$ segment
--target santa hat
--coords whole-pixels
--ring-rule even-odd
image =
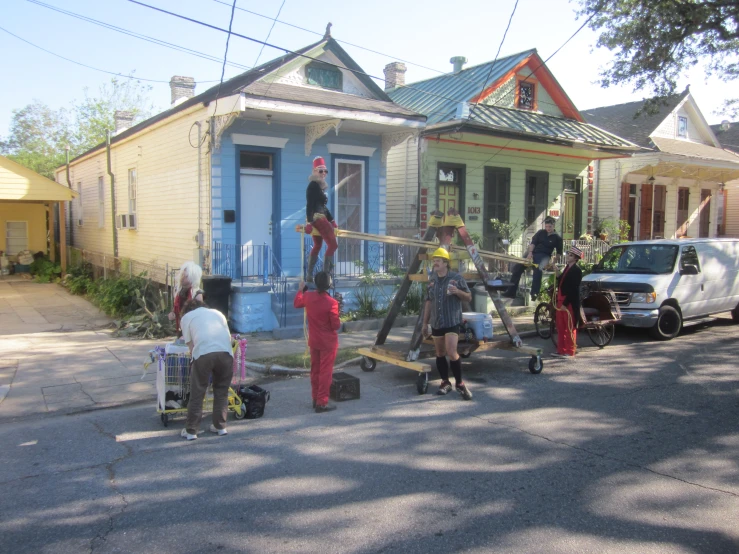
[[[578,259],[582,259],[583,255],[583,254],[582,250],[581,250],[575,246],[571,246],[571,247],[568,252],[578,257]]]
[[[314,158],[313,163],[313,169],[315,170],[319,168],[326,168],[326,164],[324,158],[320,156],[318,156]]]

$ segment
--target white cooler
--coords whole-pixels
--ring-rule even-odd
[[[493,338],[493,321],[491,315],[489,314],[473,312],[463,312],[463,319],[473,331],[477,340],[482,341],[483,339],[490,340]]]

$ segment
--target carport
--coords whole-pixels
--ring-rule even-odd
[[[5,157],[0,156],[0,248],[11,259],[20,251],[25,250],[45,252],[52,261],[56,261],[56,251],[53,230],[56,222],[59,227],[59,248],[62,271],[66,270],[67,256],[66,247],[65,202],[71,201],[78,196],[74,191],[43,176]],[[54,204],[58,204],[58,210],[54,210]]]

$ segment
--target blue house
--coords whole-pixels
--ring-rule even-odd
[[[395,104],[328,34],[321,41],[266,63],[223,83],[216,95],[215,87],[199,96],[211,95],[212,110],[211,129],[211,272],[230,275],[234,280],[231,323],[240,332],[267,330],[284,324],[284,300],[275,302],[276,287],[289,278],[303,276],[300,236],[294,227],[305,222],[305,191],[315,155],[324,157],[329,168],[330,208],[340,228],[383,235],[386,230],[386,162],[389,149],[413,135],[425,124],[425,117]],[[362,241],[340,240],[335,260],[337,275],[356,275],[364,264],[377,264],[380,256]]]

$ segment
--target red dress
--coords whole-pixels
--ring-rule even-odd
[[[576,351],[576,339],[577,335],[575,315],[572,304],[564,306],[565,295],[563,295],[560,286],[557,290],[555,320],[558,334],[557,347],[557,353],[565,355],[574,356]],[[565,276],[570,268],[569,264],[562,274],[561,281],[563,281]]]
[[[306,308],[309,334],[308,344],[310,348],[311,360],[311,379],[312,397],[318,406],[325,406],[328,402],[334,363],[338,346],[338,336],[337,332],[340,325],[338,302],[333,298],[324,292],[309,291],[305,293],[299,290],[294,299],[294,308]]]

